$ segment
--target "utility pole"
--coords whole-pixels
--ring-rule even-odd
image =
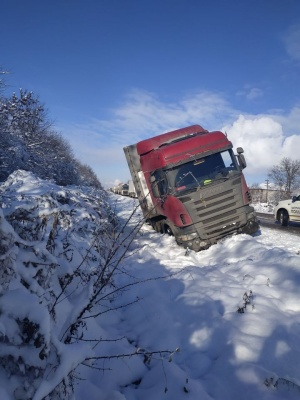
[[[267,179],[265,180],[267,189],[266,190],[266,203],[268,203],[268,198],[269,184],[269,180]]]

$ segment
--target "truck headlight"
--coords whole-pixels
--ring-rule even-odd
[[[250,212],[252,213],[247,214],[247,220],[250,220],[255,219],[256,215],[255,212]]]
[[[197,237],[199,235],[196,232],[194,233],[178,236],[178,239],[181,241],[190,241]]]

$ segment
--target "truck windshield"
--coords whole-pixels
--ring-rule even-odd
[[[170,169],[166,171],[169,187],[172,193],[176,195],[186,191],[194,190],[199,187],[203,187],[219,180],[226,180],[233,171],[238,171],[236,160],[232,150],[227,150],[222,152],[213,154],[202,158],[195,157],[195,159],[189,162]]]

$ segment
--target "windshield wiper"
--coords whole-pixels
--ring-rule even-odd
[[[191,171],[190,171],[185,174],[183,174],[183,175],[176,184],[175,186],[176,188],[180,187],[179,185],[182,181],[184,179],[189,175],[193,176],[192,177],[196,182],[199,187],[200,185],[200,184],[196,177],[195,177]]]
[[[220,180],[224,180],[225,181],[229,179],[229,177],[227,176],[221,176],[223,177],[215,178],[212,179],[212,183]]]

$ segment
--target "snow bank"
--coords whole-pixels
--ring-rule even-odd
[[[178,247],[172,237],[155,233],[149,225],[140,226],[142,218],[135,200],[85,188],[63,188],[38,179],[25,171],[18,171],[1,185],[0,234],[1,239],[0,252],[1,271],[0,280],[0,399],[41,399],[48,395],[48,399],[131,400],[179,400],[183,399],[224,400],[241,399],[245,400],[298,399],[300,394],[300,316],[299,295],[300,273],[300,237],[263,227],[255,236],[239,235],[228,238],[198,254]],[[117,220],[111,210],[118,214]]]
[[[83,393],[90,391],[90,400],[103,399],[149,400],[156,399],[178,400],[185,399],[249,400],[264,399],[298,399],[300,392],[300,352],[299,348],[300,328],[299,286],[300,282],[300,250],[299,237],[264,228],[255,236],[239,235],[228,238],[200,253],[188,252],[177,246],[173,238],[153,232],[150,226],[144,225],[124,262],[123,269],[127,274],[119,277],[119,284],[134,280],[141,283],[134,285],[117,300],[117,304],[133,303],[132,305],[118,310],[114,317],[113,337],[126,337],[134,346],[150,351],[180,348],[170,359],[162,354],[144,359],[137,370],[125,358],[121,363],[99,362],[98,366],[104,369],[102,373],[83,373],[88,383],[82,383],[77,390],[77,398],[83,398]],[[132,200],[111,195],[111,201],[117,201],[118,214],[126,220],[133,208]],[[120,341],[120,353],[125,342]]]
[[[88,302],[93,279],[98,275],[94,272],[99,268],[99,263],[110,241],[109,233],[112,229],[110,221],[111,212],[108,205],[105,192],[75,187],[63,188],[37,178],[29,172],[16,171],[0,187],[0,235],[1,239],[0,254],[1,270],[0,283],[0,374],[1,398],[20,399],[42,399],[50,393],[52,398],[68,398],[72,393],[72,371],[93,352],[91,344],[75,340],[78,330],[74,323],[81,323],[76,319],[82,309]]]

